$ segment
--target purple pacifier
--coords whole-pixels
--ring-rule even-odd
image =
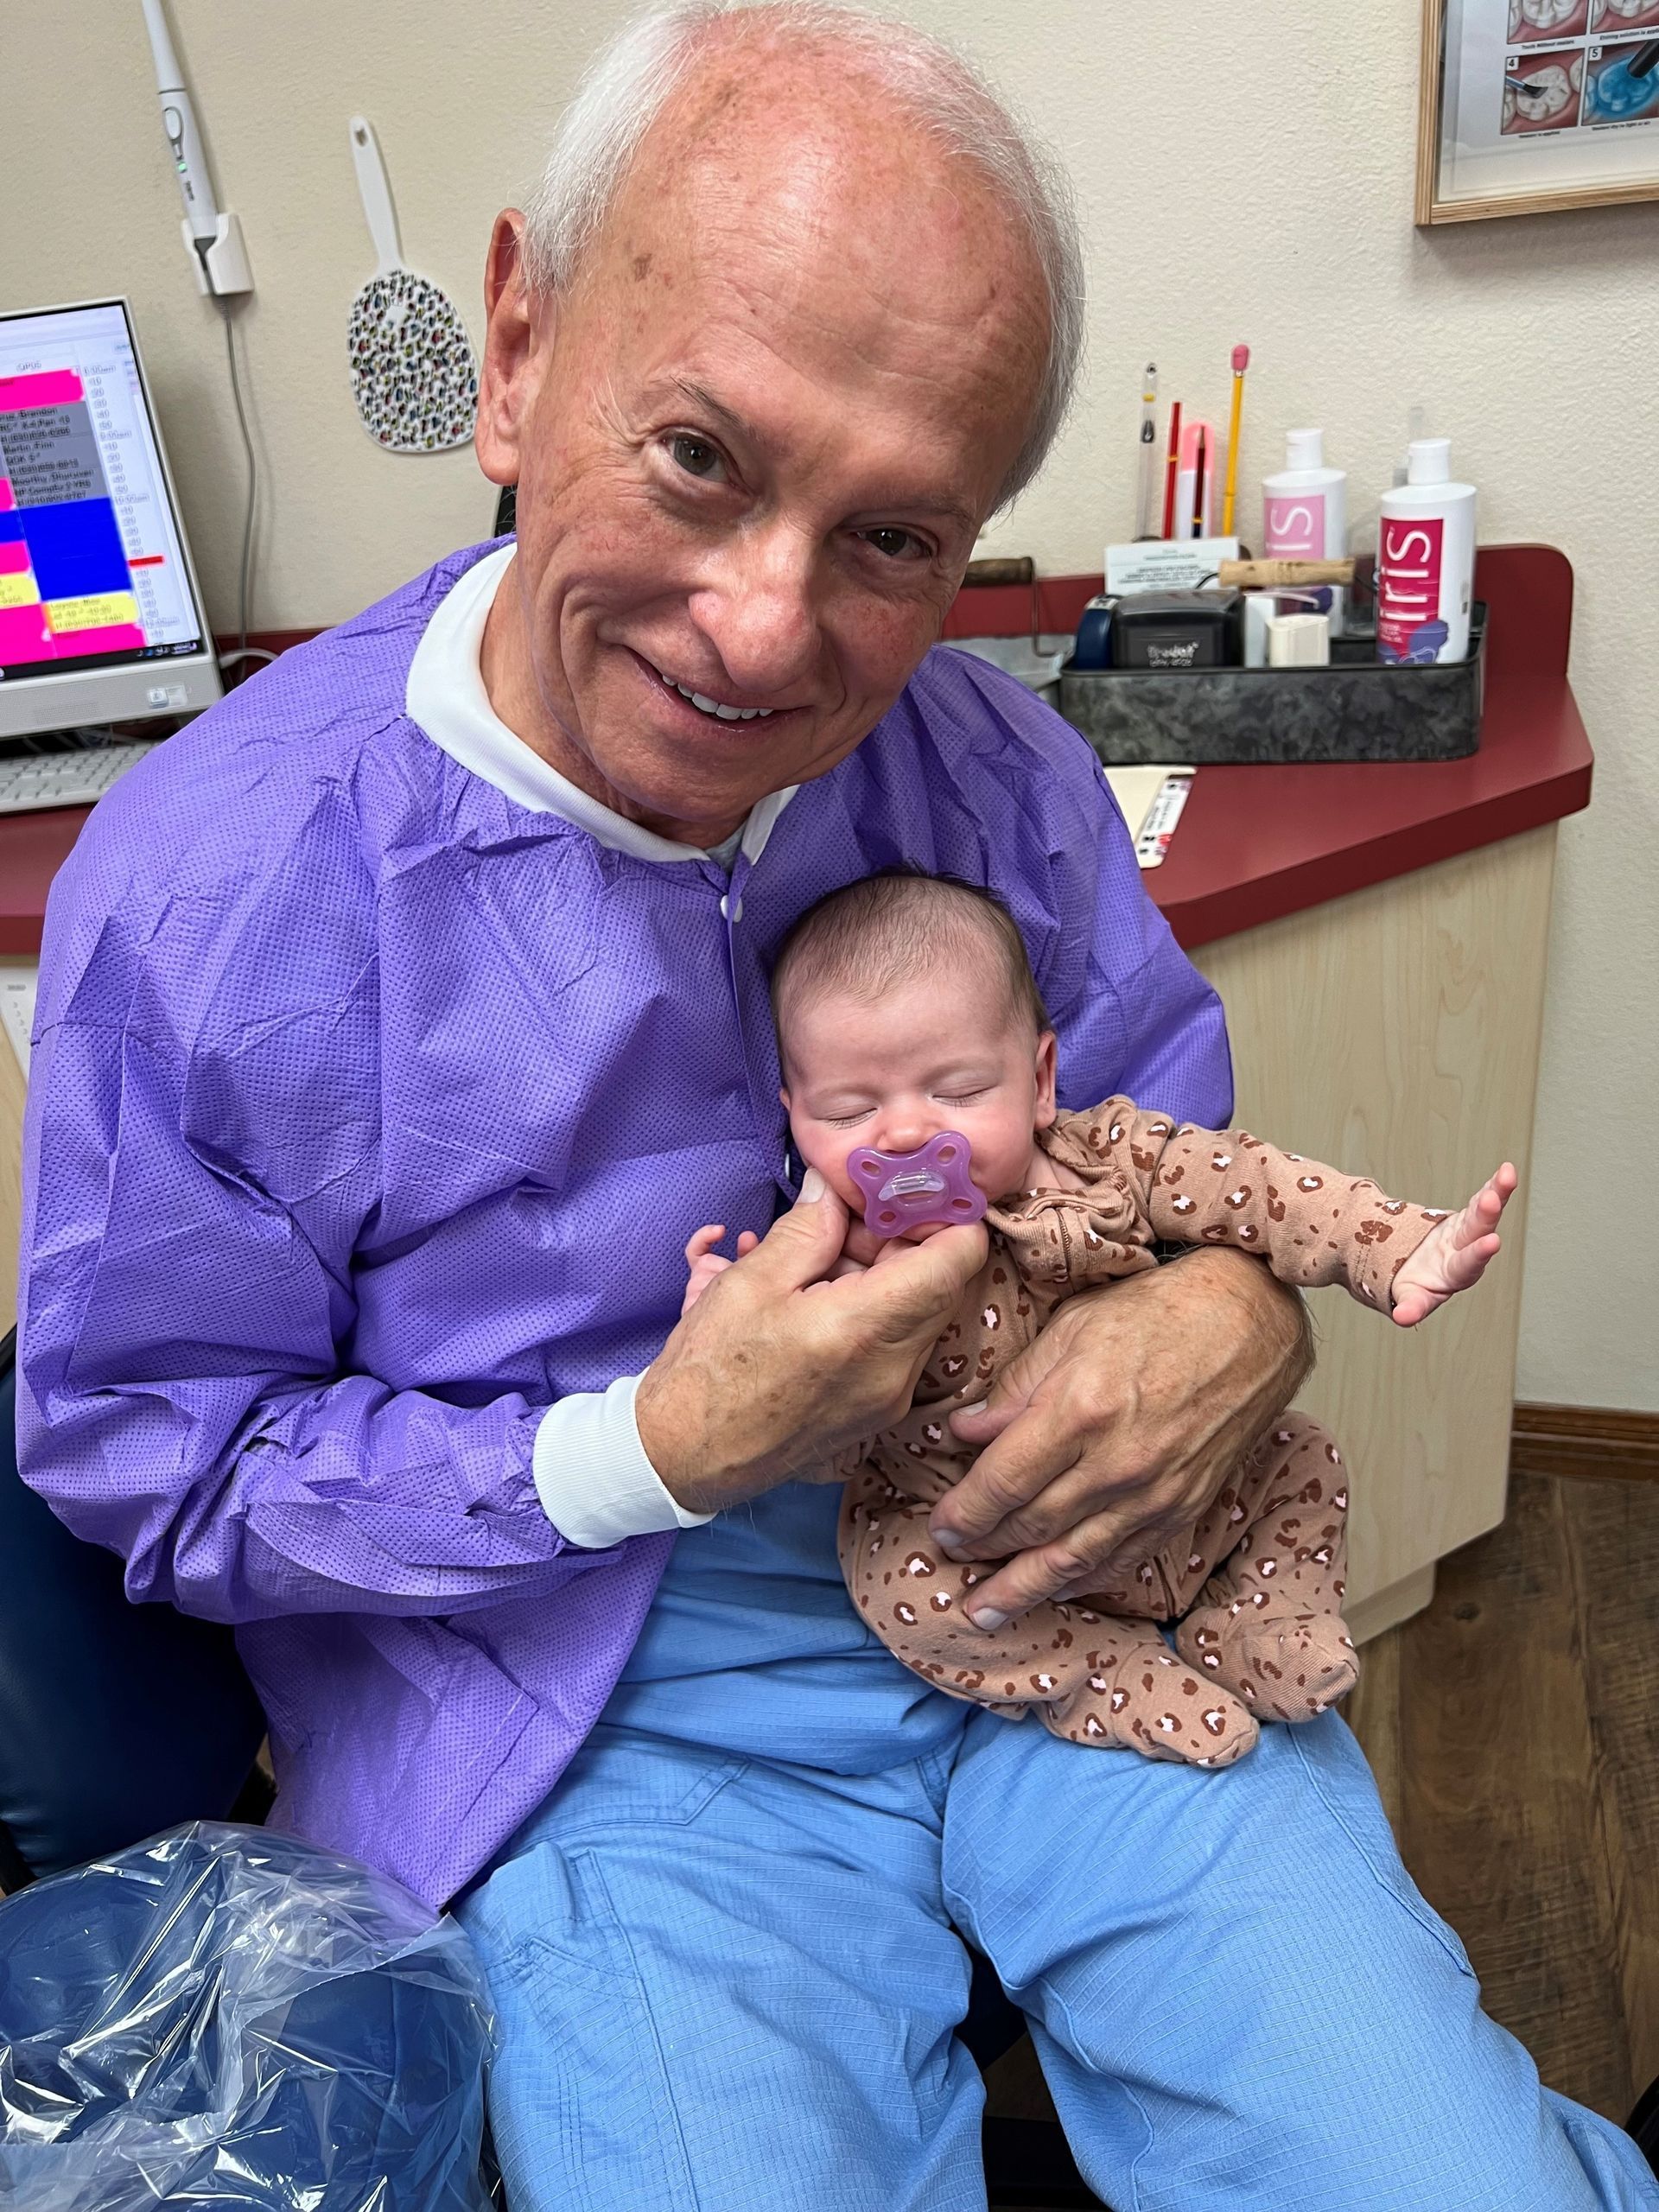
[[[874,1237],[890,1240],[918,1225],[972,1224],[986,1214],[988,1199],[969,1179],[970,1149],[968,1141],[955,1131],[944,1131],[912,1152],[895,1154],[861,1148],[849,1154],[847,1168],[865,1198],[864,1222]]]

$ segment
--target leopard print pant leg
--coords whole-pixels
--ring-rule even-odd
[[[1259,1735],[1256,1724],[1240,1700],[1179,1658],[1141,1619],[1097,1615],[1092,1608],[1074,1608],[1088,1670],[1069,1695],[1040,1709],[1040,1716],[1052,1732],[1080,1745],[1135,1750],[1147,1758],[1217,1768],[1230,1765],[1252,1748]]]
[[[1033,1708],[1052,1732],[1087,1746],[1133,1749],[1147,1757],[1214,1766],[1228,1764],[1252,1746],[1257,1728],[1239,1701],[1168,1650],[1146,1618],[1107,1617],[1091,1605],[1045,1603],[989,1635],[972,1626],[963,1609],[972,1588],[995,1570],[990,1563],[957,1563],[942,1553],[928,1534],[929,1504],[903,1495],[874,1467],[867,1466],[846,1487],[840,1527],[842,1567],[861,1614],[904,1664],[950,1695],[1019,1716]]]
[[[1344,1591],[1347,1481],[1339,1450],[1325,1430],[1303,1414],[1282,1416],[1251,1457],[1236,1490],[1261,1497],[1232,1550],[1205,1583],[1196,1606],[1177,1624],[1177,1649],[1212,1681],[1236,1692],[1258,1716],[1294,1722],[1310,1719],[1346,1694],[1358,1677],[1357,1655],[1339,1609]]]

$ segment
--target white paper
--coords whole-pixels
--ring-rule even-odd
[[[1191,589],[1214,583],[1221,563],[1239,558],[1239,540],[1234,537],[1148,541],[1107,546],[1105,556],[1106,588],[1109,594],[1121,594],[1154,590]]]
[[[1190,789],[1194,772],[1190,766],[1107,766],[1103,771],[1134,843],[1139,865],[1144,869],[1160,866]]]
[[[37,969],[0,970],[0,1023],[26,1076],[29,1071],[32,1029],[35,1007],[38,974]]]

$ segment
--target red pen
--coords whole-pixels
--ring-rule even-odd
[[[1177,473],[1182,409],[1180,401],[1174,401],[1172,407],[1162,534],[1166,540],[1173,537]]]

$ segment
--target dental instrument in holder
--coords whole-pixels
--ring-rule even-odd
[[[1239,343],[1231,353],[1233,379],[1228,453],[1221,529],[1221,536],[1230,537],[1234,530],[1236,481],[1244,379],[1249,359],[1249,346]]]
[[[1156,410],[1157,373],[1155,365],[1149,363],[1145,370],[1141,398],[1141,415],[1138,441],[1138,492],[1135,535],[1138,539],[1154,537],[1156,527]]]
[[[1211,465],[1206,444],[1205,426],[1199,425],[1195,451],[1192,512],[1190,535],[1194,540],[1205,536],[1206,499],[1206,471]]]
[[[1201,419],[1189,419],[1182,427],[1175,477],[1175,506],[1179,519],[1176,531],[1183,540],[1207,536],[1214,517],[1215,465],[1218,442],[1214,426]]]
[[[892,1239],[919,1226],[969,1224],[984,1217],[988,1202],[970,1178],[971,1154],[969,1141],[957,1131],[942,1131],[911,1152],[893,1154],[861,1147],[849,1156],[848,1172],[865,1198],[864,1224],[877,1239]]]

